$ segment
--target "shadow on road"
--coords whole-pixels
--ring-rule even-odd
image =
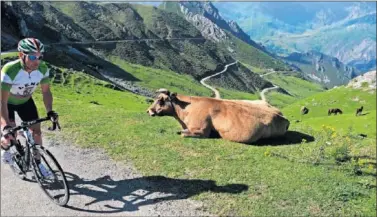
[[[154,204],[163,201],[186,199],[204,192],[224,193],[233,194],[237,194],[248,190],[248,186],[243,184],[231,184],[223,186],[216,185],[215,181],[210,180],[186,179],[175,179],[162,176],[153,176],[143,177],[121,180],[114,180],[109,176],[105,176],[92,180],[87,180],[74,174],[65,172],[67,177],[71,191],[71,195],[84,195],[94,199],[90,202],[78,207],[70,206],[69,202],[67,207],[74,210],[82,211],[92,213],[114,213],[126,211],[136,211],[142,206]],[[110,205],[110,203],[114,204],[114,200],[118,206]],[[97,209],[99,205],[101,208]]]

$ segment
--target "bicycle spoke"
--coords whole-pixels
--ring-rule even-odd
[[[66,205],[69,199],[69,190],[66,178],[63,171],[58,163],[51,153],[47,149],[46,151],[43,147],[39,147],[35,149],[37,149],[39,153],[40,157],[40,163],[37,165],[36,159],[33,159],[33,170],[35,174],[37,180],[40,186],[48,197],[52,200],[57,204],[62,206]]]

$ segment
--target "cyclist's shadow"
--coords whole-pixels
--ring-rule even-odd
[[[105,176],[92,180],[85,180],[72,173],[65,172],[72,195],[84,195],[94,199],[87,203],[82,202],[83,204],[77,203],[78,198],[71,204],[69,201],[67,207],[75,210],[93,213],[114,213],[126,211],[136,211],[142,206],[154,204],[163,201],[185,199],[204,192],[211,192],[237,194],[248,190],[248,186],[243,184],[231,184],[223,186],[217,186],[214,180],[203,180],[175,179],[162,176],[153,176],[143,177],[121,180],[114,180],[109,176]]]

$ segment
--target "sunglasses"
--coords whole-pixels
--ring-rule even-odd
[[[29,59],[29,60],[34,61],[38,59],[39,60],[41,60],[43,57],[43,55],[38,56],[32,55],[27,55]]]

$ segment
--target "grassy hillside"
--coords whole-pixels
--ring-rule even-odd
[[[298,101],[284,109],[290,115],[295,118],[300,118],[300,110],[301,106],[307,106],[311,111],[304,117],[308,118],[328,116],[327,112],[329,108],[340,108],[343,112],[343,114],[350,114],[355,115],[356,109],[363,105],[365,112],[370,111],[376,110],[376,92],[374,91],[370,92],[356,89],[348,88],[343,86],[341,87],[332,89],[325,92],[319,93],[304,99]]]
[[[276,73],[269,74],[263,77],[265,80],[269,81],[275,85],[276,85],[288,92],[288,94],[280,93],[282,92],[272,91],[266,93],[267,101],[271,104],[280,108],[290,105],[300,99],[302,99],[317,93],[324,91],[324,89],[318,84],[307,81],[296,77],[291,75],[286,75],[278,72]]]
[[[145,112],[148,107],[144,98],[136,95],[106,88],[105,83],[94,79],[80,72],[72,74],[64,74],[57,77],[52,88],[54,96],[54,108],[59,112],[62,129],[62,139],[84,147],[104,148],[110,156],[118,160],[132,160],[133,165],[146,176],[153,175],[182,180],[191,184],[162,189],[167,192],[176,192],[177,188],[188,197],[205,202],[208,211],[220,215],[252,215],[261,216],[284,215],[359,215],[374,216],[376,208],[375,161],[375,140],[361,140],[350,135],[341,136],[329,128],[316,130],[294,123],[290,129],[299,132],[292,132],[284,139],[260,142],[259,145],[245,145],[218,139],[184,139],[175,134],[180,125],[171,117],[151,118]],[[38,89],[34,97],[41,114],[44,113],[41,95]],[[291,117],[294,113],[293,108],[283,111]],[[347,98],[339,98],[340,105]],[[322,93],[322,100],[327,93]],[[57,134],[48,133],[49,137]],[[367,120],[372,123],[375,118]],[[85,114],[81,113],[84,107]],[[315,137],[313,142],[310,136]],[[62,165],[64,169],[68,165]],[[299,135],[304,133],[309,135]]]
[[[333,138],[333,133],[326,130],[314,131],[310,129],[296,126],[291,128],[315,137],[315,141],[306,141],[300,137],[283,140],[277,146],[267,142],[258,146],[251,146],[215,139],[183,139],[174,133],[179,129],[179,125],[173,118],[150,118],[145,112],[147,107],[142,98],[131,94],[112,90],[96,85],[86,94],[77,94],[75,90],[79,86],[68,83],[64,85],[54,85],[55,107],[61,116],[61,124],[63,128],[63,138],[82,146],[103,148],[116,160],[132,160],[133,164],[145,175],[157,175],[165,177],[186,180],[213,180],[216,186],[227,186],[208,189],[204,186],[188,185],[179,189],[189,195],[196,195],[190,198],[205,201],[209,211],[221,215],[259,215],[263,216],[280,215],[343,215],[347,214],[358,215],[375,215],[376,204],[375,183],[375,160],[363,159],[343,162],[349,156],[368,156],[372,159],[375,154],[375,141],[360,143],[359,139],[351,137],[345,152],[342,142],[347,140],[340,137]],[[333,146],[326,147],[323,153],[319,151],[325,142],[331,142]],[[42,108],[41,96],[37,92],[36,99],[38,107]],[[355,175],[354,168],[359,168],[363,175]],[[90,104],[94,98],[100,105]],[[85,107],[85,116],[81,113]],[[172,188],[165,191],[174,191]]]
[[[172,91],[188,95],[211,96],[213,92],[201,84],[191,76],[186,74],[178,74],[172,71],[168,70],[161,70],[128,63],[124,61],[117,57],[114,56],[109,58],[113,63],[117,65],[121,68],[134,76],[138,81],[137,83],[141,86],[154,90],[161,88],[167,88]],[[232,89],[221,88],[220,92],[223,98],[232,99],[256,99],[259,97],[255,94],[247,93]]]
[[[229,47],[236,51],[234,55],[237,59],[250,65],[254,67],[266,69],[274,69],[278,71],[283,70],[287,70],[288,66],[284,64],[281,60],[276,59],[256,48],[231,35],[230,38],[229,42],[225,43],[224,44],[225,47]]]
[[[264,76],[264,80],[265,79],[282,88],[288,92],[291,95],[297,99],[295,100],[307,97],[316,93],[318,93],[324,91],[324,89],[318,84],[307,81],[293,76],[285,75],[284,75],[280,73],[275,73]]]
[[[280,109],[285,107],[286,106],[290,105],[296,101],[298,100],[292,96],[278,92],[275,90],[272,91],[270,91],[264,95],[266,95],[266,97],[267,101],[272,105],[277,107],[280,108]]]
[[[342,87],[332,89],[325,92],[316,94],[307,98],[298,101],[288,106],[283,109],[284,114],[292,120],[302,120],[302,122],[297,125],[304,125],[312,127],[313,129],[320,130],[323,126],[321,125],[331,125],[341,133],[345,134],[350,131],[356,134],[367,134],[369,138],[376,138],[376,124],[375,120],[376,116],[376,91],[371,92],[349,88]],[[338,114],[337,116],[332,115],[328,117],[328,108],[339,108],[343,111],[342,115]],[[309,109],[309,113],[303,116],[300,113],[301,106],[305,106]],[[362,116],[355,116],[356,109],[362,106],[364,107],[363,114]]]

